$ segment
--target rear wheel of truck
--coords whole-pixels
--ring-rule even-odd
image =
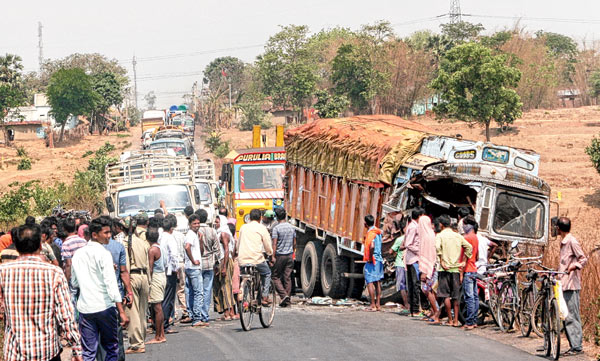
[[[348,272],[348,259],[339,255],[338,257],[335,245],[330,242],[326,247],[323,253],[321,265],[321,286],[324,296],[328,296],[332,298],[340,298],[345,296],[348,286],[348,279],[342,276],[342,274]]]
[[[303,293],[305,297],[312,297],[319,288],[320,280],[320,265],[323,252],[322,245],[315,241],[311,241],[306,244],[302,255],[301,268],[301,284]]]

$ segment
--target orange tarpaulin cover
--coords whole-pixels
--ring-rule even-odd
[[[334,175],[349,179],[392,184],[395,175],[403,162],[419,150],[422,140],[430,131],[424,126],[419,123],[407,120],[391,115],[362,115],[345,118],[320,119],[286,131],[285,136],[285,144],[288,162],[298,164],[316,171]]]

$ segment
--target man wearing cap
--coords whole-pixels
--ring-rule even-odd
[[[271,235],[273,227],[278,223],[275,219],[275,212],[271,210],[268,210],[263,213],[262,217],[261,224],[265,226],[269,232],[270,236]]]
[[[134,226],[130,237],[131,241],[129,247],[129,237],[127,238],[129,254],[127,268],[129,269],[131,286],[133,294],[132,307],[128,310],[128,314],[130,321],[128,329],[128,334],[130,347],[125,352],[126,354],[141,353],[145,353],[146,319],[146,312],[148,308],[149,284],[148,259],[148,253],[150,246],[148,242],[140,237],[140,233],[143,232],[145,238],[145,229],[139,230]],[[134,217],[134,222],[145,225],[149,222],[146,214],[139,214]],[[129,229],[129,216],[124,222]]]

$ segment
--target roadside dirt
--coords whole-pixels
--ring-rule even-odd
[[[107,136],[87,135],[78,140],[74,140],[53,148],[46,147],[44,140],[38,138],[33,134],[18,134],[15,141],[15,146],[10,148],[0,146],[0,193],[12,182],[24,182],[32,180],[39,180],[43,184],[52,184],[56,182],[64,182],[69,183],[72,179],[75,172],[86,167],[89,161],[82,156],[88,151],[95,151],[107,142],[113,144],[116,148],[114,155],[128,149],[138,149],[140,144],[141,128],[135,127],[128,132],[114,133]],[[17,170],[18,159],[16,147],[24,147],[32,161],[32,170]]]

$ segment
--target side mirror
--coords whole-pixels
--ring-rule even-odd
[[[111,197],[106,197],[105,200],[106,206],[109,213],[113,213],[115,210],[114,202],[113,201]]]
[[[194,194],[195,202],[198,206],[200,203],[200,194],[198,189],[196,188],[194,188]]]

